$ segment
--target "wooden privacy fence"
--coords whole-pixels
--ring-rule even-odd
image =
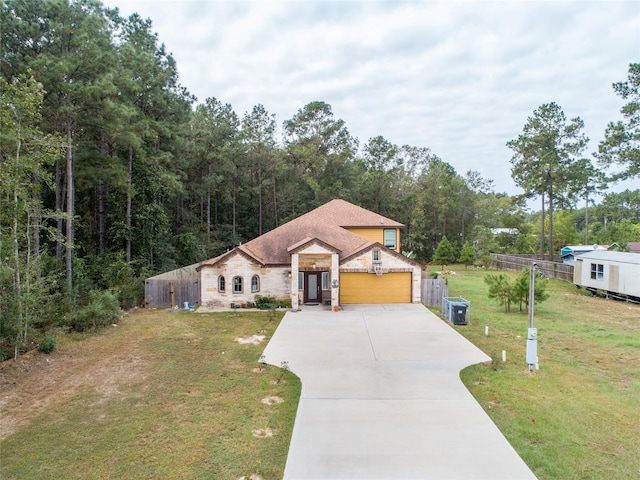
[[[446,279],[442,278],[433,279],[428,278],[422,279],[421,292],[421,303],[428,307],[441,307],[443,302],[443,297],[448,297],[448,288]]]
[[[537,263],[546,277],[563,280],[573,283],[573,273],[574,267],[571,265],[544,260],[540,260],[531,256],[523,256],[496,254],[491,254],[491,258],[490,267],[496,269],[501,270],[514,271],[518,272],[526,268],[530,268],[533,262]]]
[[[148,308],[170,308],[174,306],[182,308],[185,302],[193,305],[200,303],[200,281],[189,279],[163,280],[154,280],[148,279],[145,283],[145,306]]]
[[[182,308],[185,303],[194,304],[200,304],[201,293],[200,276],[196,269],[199,264],[192,265],[168,272],[146,279],[145,284],[145,307],[150,308],[170,308],[176,306]]]

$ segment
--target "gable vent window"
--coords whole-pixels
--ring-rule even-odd
[[[226,288],[225,281],[225,277],[223,276],[219,276],[218,279],[218,286],[219,292],[225,292],[225,286]]]
[[[383,235],[384,235],[383,240],[383,245],[391,249],[396,249],[396,230],[394,229],[385,229]]]
[[[372,252],[372,259],[374,263],[380,263],[381,261],[381,259],[380,250],[374,249]]]
[[[258,275],[254,275],[251,280],[251,291],[254,292],[258,292],[260,289],[260,280]]]
[[[604,266],[603,264],[599,264],[591,263],[591,279],[598,280],[603,280],[604,278]]]
[[[243,278],[238,276],[233,278],[233,293],[243,293]]]

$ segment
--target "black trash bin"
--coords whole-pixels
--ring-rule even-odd
[[[466,316],[467,309],[467,305],[462,303],[453,303],[451,306],[452,311],[453,323],[455,325],[467,325]]]

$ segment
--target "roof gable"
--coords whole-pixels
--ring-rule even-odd
[[[319,246],[322,250],[333,253],[341,253],[341,251],[323,241],[316,238],[306,237],[306,238],[287,248],[288,254],[294,254],[313,246]]]
[[[342,258],[340,261],[341,264],[348,262],[359,256],[367,253],[375,249],[378,249],[383,251],[387,254],[402,260],[409,264],[416,266],[423,267],[420,263],[406,256],[401,254],[394,250],[384,246],[378,242],[370,242],[370,244],[366,245],[358,251],[354,252],[347,257]]]
[[[198,271],[204,267],[209,266],[215,266],[224,263],[236,255],[244,258],[250,262],[258,264],[263,264],[263,262],[259,259],[247,252],[246,249],[242,249],[243,245],[241,245],[225,253],[201,263],[196,269]]]

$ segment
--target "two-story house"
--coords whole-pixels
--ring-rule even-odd
[[[295,311],[301,303],[328,303],[337,311],[339,304],[381,303],[419,303],[422,265],[400,254],[400,231],[402,224],[343,200],[334,200],[226,253],[198,265],[201,284],[201,304],[225,306],[254,301],[257,296],[267,296],[290,301]]]

